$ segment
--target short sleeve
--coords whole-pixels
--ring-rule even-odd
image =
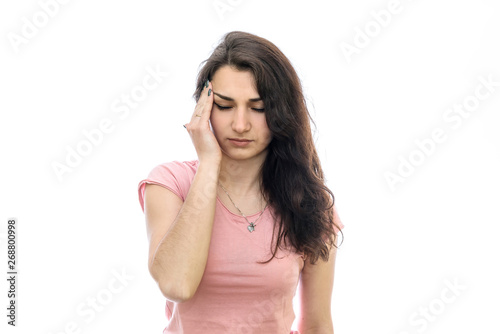
[[[189,190],[195,171],[192,167],[196,166],[195,161],[186,162],[173,161],[161,164],[153,168],[148,175],[147,178],[140,181],[138,187],[139,202],[144,213],[144,193],[146,184],[154,184],[162,186],[168,189],[180,197],[184,202]]]

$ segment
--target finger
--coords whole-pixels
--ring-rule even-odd
[[[213,106],[213,97],[214,95],[212,91],[212,84],[210,81],[209,84],[207,88],[205,104],[201,114],[202,115],[201,120],[206,122],[209,120]]]
[[[192,115],[191,121],[201,117],[199,117],[195,115],[201,115],[203,114],[204,106],[206,101],[209,84],[208,79],[202,87],[202,90],[198,102]]]

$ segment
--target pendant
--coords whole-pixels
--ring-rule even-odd
[[[250,231],[248,232],[253,232],[255,228],[255,226],[253,222],[246,228]]]

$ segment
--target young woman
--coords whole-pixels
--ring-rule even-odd
[[[199,159],[190,161],[173,161],[156,166],[139,185],[139,199],[146,218],[149,243],[149,271],[167,300],[166,307],[167,325],[163,333],[261,333],[333,334],[331,303],[338,232],[344,227],[335,210],[333,194],[326,185],[311,133],[310,120],[299,78],[289,61],[277,47],[267,40],[249,33],[235,31],[226,34],[199,72],[194,98],[198,101],[189,123],[185,124]],[[292,301],[298,286],[299,294],[298,333],[290,330],[295,317]]]

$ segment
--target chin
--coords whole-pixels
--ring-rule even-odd
[[[226,151],[222,151],[224,155],[225,155],[229,158],[235,160],[245,160],[254,158],[258,158],[264,156],[264,158],[267,154],[267,149],[262,151],[255,152],[254,150],[250,151],[251,150],[247,151],[240,150],[239,152],[233,150],[237,150],[239,149],[234,149],[232,148]]]

